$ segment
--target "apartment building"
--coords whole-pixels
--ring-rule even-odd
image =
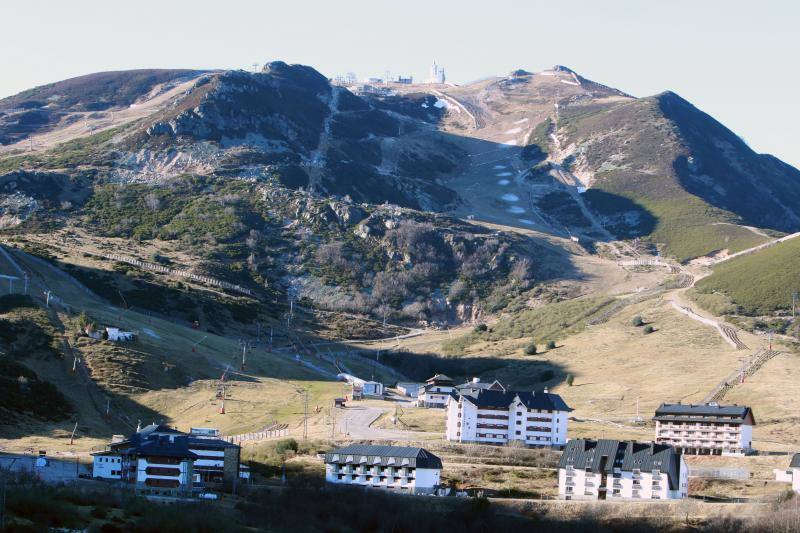
[[[455,387],[455,391],[459,394],[475,395],[482,390],[491,390],[506,391],[505,387],[497,380],[491,382],[483,381],[478,377],[473,377],[471,380]]]
[[[146,482],[150,478],[157,480],[162,478],[151,474],[156,470],[167,472],[166,484],[152,490],[164,489],[167,493],[190,492],[193,485],[231,490],[241,476],[240,447],[219,438],[218,430],[211,428],[192,428],[188,434],[165,425],[152,424],[139,430],[126,439],[113,441],[107,450],[93,454],[93,477],[117,480],[135,484],[137,489],[148,489],[159,481]],[[189,484],[182,480],[185,474],[190,476]],[[152,462],[166,459],[167,463]],[[161,455],[155,454],[156,447]]]
[[[455,389],[454,380],[448,376],[441,374],[437,374],[426,381],[424,386],[418,390],[417,406],[429,408],[445,408],[450,395]]]
[[[551,394],[546,388],[543,392],[511,391],[488,388],[475,390],[469,394],[454,394],[450,396],[447,405],[446,437],[449,441],[494,444],[505,444],[516,441],[532,446],[563,446],[566,442],[569,408],[558,394]]]
[[[686,498],[688,491],[688,470],[683,456],[669,445],[631,441],[574,439],[567,443],[558,465],[559,495],[562,499],[573,500],[645,500]]]
[[[776,481],[790,483],[794,492],[800,493],[800,453],[795,453],[790,462],[788,469],[785,470],[781,469],[774,469]]]
[[[681,453],[699,455],[743,455],[752,449],[752,429],[756,422],[751,409],[745,406],[731,405],[725,406],[715,403],[697,404],[676,404],[663,404],[657,409],[653,418],[655,422],[655,438],[657,443],[673,445]]]
[[[325,455],[326,471],[326,481],[331,483],[350,484],[414,494],[435,494],[439,488],[442,463],[438,457],[425,449],[412,447],[353,444],[330,452]]]

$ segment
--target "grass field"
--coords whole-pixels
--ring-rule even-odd
[[[800,278],[800,239],[792,239],[759,251],[729,260],[715,266],[711,275],[700,280],[696,285],[697,291],[704,294],[721,293],[736,305],[740,313],[751,315],[767,315],[781,311],[791,311],[792,291]]]

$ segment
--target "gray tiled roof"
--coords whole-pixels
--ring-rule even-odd
[[[558,394],[539,392],[517,391],[503,391],[485,389],[477,391],[476,396],[461,395],[464,401],[468,401],[480,408],[500,407],[506,410],[514,401],[518,396],[520,400],[528,409],[534,409],[556,411],[572,411]]]
[[[697,421],[701,416],[704,421],[727,423],[743,423],[749,416],[753,418],[751,409],[747,406],[731,405],[703,404],[667,404],[665,403],[657,408],[653,420],[664,421]]]
[[[452,383],[454,380],[448,376],[444,374],[437,374],[425,381],[427,382],[427,383],[440,381],[444,382],[448,382]]]
[[[792,458],[790,463],[790,467],[796,467],[800,468],[800,453],[795,453]]]
[[[442,469],[441,459],[423,448],[415,447],[392,446],[360,444],[352,444],[326,453],[325,462],[336,462],[347,463],[347,456],[353,456],[351,464],[360,464],[365,456],[367,465],[379,464],[386,467],[389,463],[389,459],[394,459],[394,465],[401,466],[404,459],[408,459],[408,466],[418,468]],[[333,460],[335,455],[339,456],[338,460]]]
[[[596,441],[584,439],[573,439],[567,443],[559,462],[559,468],[565,468],[571,466],[577,469],[588,469],[592,472],[599,472],[601,468],[602,457],[606,457],[604,471],[610,474],[615,467],[625,471],[631,471],[637,468],[643,472],[650,472],[655,470],[668,475],[670,490],[677,490],[679,485],[680,453],[679,455],[671,445],[602,439]]]

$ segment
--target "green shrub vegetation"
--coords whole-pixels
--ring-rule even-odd
[[[535,343],[545,343],[567,337],[583,330],[591,317],[599,313],[615,300],[605,296],[588,296],[550,304],[539,308],[525,310],[502,319],[492,326],[491,331],[479,334],[471,333],[442,343],[443,352],[450,354],[461,354],[471,345],[481,340],[495,341],[528,337]]]
[[[773,313],[791,311],[793,290],[800,290],[800,239],[792,239],[753,253],[726,261],[715,266],[712,274],[698,281],[696,285],[696,300],[704,306],[711,303],[709,311],[716,312],[720,311],[731,312],[733,305],[738,313],[754,316],[768,315]]]
[[[537,347],[535,343],[530,343],[525,347],[524,351],[526,355],[536,355],[537,353]]]

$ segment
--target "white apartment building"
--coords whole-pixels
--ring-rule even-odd
[[[419,389],[417,399],[417,406],[431,408],[445,408],[449,397],[455,390],[454,380],[443,374],[437,374],[426,381],[424,386]]]
[[[789,468],[785,470],[779,469],[775,469],[774,472],[776,477],[776,481],[791,483],[792,489],[795,493],[800,493],[800,453],[795,453],[790,462]]]
[[[493,444],[507,444],[514,441],[533,446],[563,446],[567,440],[568,413],[573,410],[568,407],[559,395],[549,393],[547,389],[542,392],[510,391],[487,388],[477,390],[470,394],[455,394],[450,397],[447,405],[446,438],[451,441]]]
[[[110,451],[103,451],[92,453],[93,459],[93,466],[92,475],[94,478],[113,479],[117,480],[121,479],[122,458],[121,454]]]
[[[688,491],[688,469],[682,455],[671,446],[653,443],[642,443],[631,441],[574,439],[567,443],[558,465],[559,495],[562,499],[575,500],[645,500],[686,498]]]
[[[752,411],[749,407],[734,405],[723,406],[715,403],[692,405],[694,404],[663,404],[657,409],[654,418],[655,424],[655,438],[657,443],[669,444],[677,448],[680,453],[700,455],[743,455],[752,449],[752,431],[755,421]]]
[[[353,444],[327,453],[325,457],[326,469],[326,481],[330,483],[350,484],[416,494],[435,494],[439,488],[442,463],[437,456],[422,448],[357,444]]]

